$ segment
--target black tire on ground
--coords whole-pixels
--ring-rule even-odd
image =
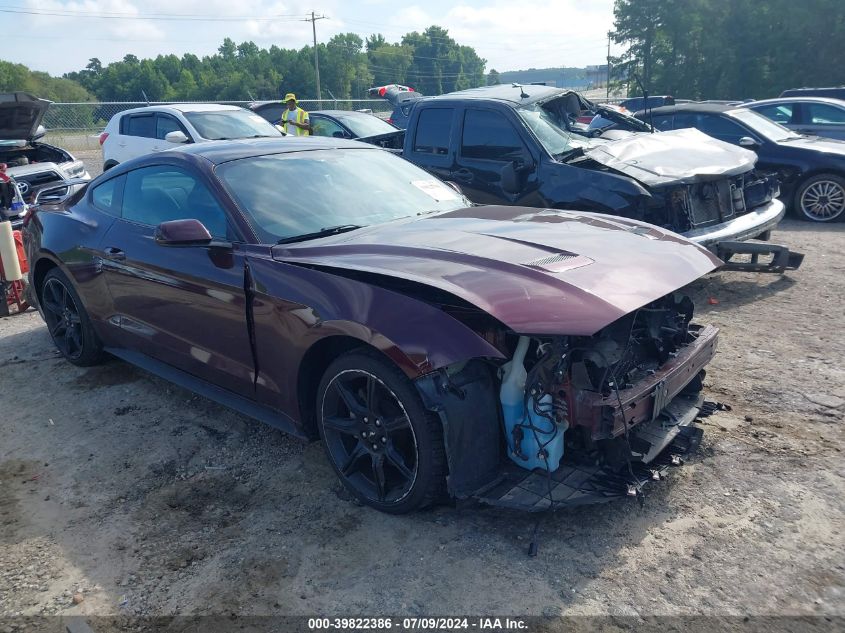
[[[827,222],[842,221],[845,217],[845,178],[836,174],[824,173],[812,176],[801,183],[796,191],[793,203],[794,212],[798,218],[806,221],[821,222]]]
[[[40,302],[49,331],[55,345],[66,359],[75,365],[84,367],[99,364],[105,357],[100,340],[94,331],[89,317],[78,294],[65,274],[58,268],[53,268],[45,276],[40,289]]]
[[[377,353],[366,350],[355,350],[336,359],[327,369],[318,388],[316,408],[318,429],[329,461],[344,486],[361,502],[386,513],[403,514],[431,505],[444,494],[447,470],[441,423],[437,417],[425,409],[414,385],[397,367]]]

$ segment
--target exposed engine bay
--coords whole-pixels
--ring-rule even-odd
[[[646,481],[659,478],[661,468],[679,464],[681,454],[696,447],[702,432],[691,424],[700,413],[703,367],[714,356],[718,329],[692,324],[693,304],[689,298],[675,292],[626,315],[591,336],[527,337],[508,334],[498,342],[507,346],[509,360],[495,368],[474,366],[475,361],[428,383],[424,378],[419,384],[424,400],[444,421],[450,464],[450,487],[455,497],[472,496],[493,504],[536,510],[576,503],[590,503],[620,496],[638,496]],[[501,419],[500,432],[494,436],[489,431],[489,419]],[[448,402],[454,394],[463,394],[463,402],[453,410]],[[471,450],[472,458],[463,461],[457,453]],[[462,465],[462,461],[474,462],[469,470]]]
[[[0,147],[0,163],[6,163],[9,168],[18,167],[38,163],[52,162],[53,163],[61,163],[73,161],[73,158],[65,151],[53,146],[41,143],[34,143],[20,147]]]

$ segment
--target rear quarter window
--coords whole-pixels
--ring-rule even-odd
[[[125,176],[120,176],[106,181],[93,188],[91,192],[91,201],[94,207],[101,211],[117,217],[121,216],[120,207],[120,197],[122,186]]]
[[[413,151],[419,153],[445,155],[449,153],[449,148],[454,108],[428,108],[421,111],[417,121]]]

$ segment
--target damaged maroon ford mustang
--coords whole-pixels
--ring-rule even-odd
[[[328,459],[347,488],[363,502],[385,512],[404,513],[449,496],[534,511],[634,494],[699,443],[701,431],[692,424],[700,411],[703,368],[715,353],[717,329],[692,324],[693,304],[676,291],[719,265],[721,261],[686,239],[640,222],[597,214],[513,207],[474,207],[454,189],[407,162],[373,146],[337,139],[306,138],[208,143],[143,157],[113,168],[64,201],[39,207],[28,218],[25,236],[36,302],[58,348],[71,363],[88,366],[111,354],[297,436],[323,439]]]

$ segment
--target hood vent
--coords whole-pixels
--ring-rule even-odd
[[[571,253],[559,253],[557,254],[533,260],[524,264],[526,266],[542,269],[551,272],[561,272],[593,263],[593,260],[584,256]]]

